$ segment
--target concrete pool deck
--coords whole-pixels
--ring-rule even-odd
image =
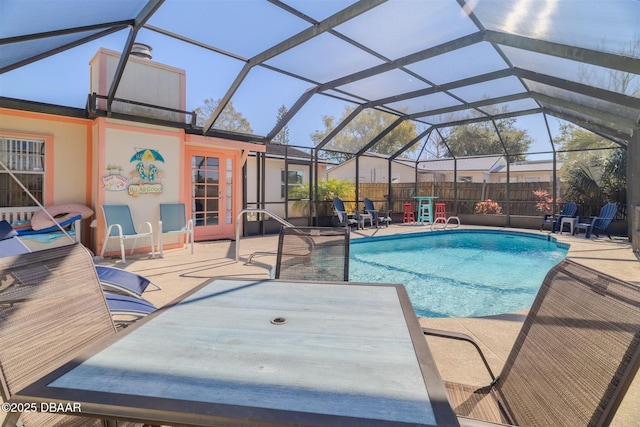
[[[111,259],[101,260],[99,264],[115,266],[144,275],[161,286],[163,290],[148,290],[144,297],[158,306],[162,306],[198,284],[213,277],[268,279],[271,266],[275,265],[278,235],[242,238],[240,242],[239,263],[235,263],[235,241],[217,241],[196,243],[194,256],[186,249],[165,250],[165,257],[152,259],[146,254],[133,254],[124,265]],[[499,373],[526,314],[526,311],[482,318],[449,318],[445,319],[421,318],[420,323],[427,327],[463,332],[475,338],[483,349],[494,372]],[[567,256],[577,262],[640,286],[640,262],[633,252],[627,239],[599,237],[588,240],[582,236],[552,234],[559,241],[570,245]],[[484,385],[489,382],[471,346],[461,343],[429,337],[428,341],[444,379]],[[640,416],[640,375],[631,387],[611,426],[638,425]],[[359,230],[352,232],[352,238],[430,231],[430,227],[411,224],[393,224],[386,228]],[[503,229],[547,235],[548,231],[513,229]],[[464,229],[480,229],[488,227],[463,226]]]

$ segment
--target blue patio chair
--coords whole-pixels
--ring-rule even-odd
[[[115,294],[110,294],[106,293],[105,298],[109,311],[117,327],[123,328],[135,321],[152,313],[158,309],[150,302],[144,299]]]
[[[145,277],[122,269],[100,265],[96,265],[96,271],[101,284],[104,291],[108,293],[126,295],[140,299],[148,286],[152,286],[159,290],[162,288]]]
[[[194,252],[194,225],[192,219],[186,219],[186,215],[185,204],[181,203],[175,203],[173,204],[160,204],[160,216],[158,238],[158,249],[160,253],[160,257],[163,257],[163,245],[162,238],[163,234],[186,234],[185,248],[190,242],[192,255]]]
[[[374,223],[377,229],[380,223],[384,223],[387,228],[389,224],[392,221],[390,216],[391,210],[387,210],[386,214],[381,215],[379,210],[376,210],[372,201],[368,198],[364,198],[363,202],[364,202],[365,209],[372,218],[373,223]]]
[[[592,233],[599,237],[598,231],[605,233],[609,239],[612,239],[607,229],[615,217],[617,210],[617,203],[607,203],[602,207],[598,216],[593,218],[579,217],[578,218],[574,227],[574,235],[579,233],[579,230],[585,230],[585,238],[590,238]]]
[[[148,232],[141,232],[142,224],[136,230],[134,226],[130,210],[128,205],[103,205],[102,208],[106,225],[106,231],[100,256],[103,257],[106,249],[109,238],[118,238],[120,243],[121,257],[123,263],[126,263],[124,241],[133,238],[133,242],[130,254],[133,254],[138,237],[149,237],[151,245],[152,258],[155,258],[155,254],[153,236],[153,230],[150,222],[146,222]]]
[[[545,224],[551,224],[551,232],[562,231],[560,228],[562,219],[567,217],[571,218],[574,217],[577,211],[577,204],[574,202],[570,202],[565,204],[561,212],[556,216],[552,214],[546,214],[544,215],[542,223],[540,227],[540,231],[542,231]]]
[[[344,203],[340,198],[336,197],[333,200],[334,209],[337,215],[339,223],[338,225],[340,226],[359,227],[360,220],[355,218],[350,218],[345,208]]]

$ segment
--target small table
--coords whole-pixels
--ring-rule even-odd
[[[325,283],[255,280],[212,280],[198,287],[184,299],[170,304],[131,326],[13,396],[10,402],[61,403],[60,409],[81,407],[82,415],[111,419],[123,419],[157,425],[311,426],[347,425],[356,427],[459,426],[404,286],[398,285],[329,282]]]
[[[563,217],[561,220],[559,230],[559,234],[562,234],[564,226],[564,224],[569,224],[570,228],[570,234],[573,235],[574,227],[576,223],[577,218],[573,217]]]
[[[372,215],[365,211],[366,212],[357,212],[356,214],[358,221],[358,227],[362,229],[364,229],[367,220],[368,221],[369,221],[370,226],[373,227],[373,219]]]
[[[424,222],[433,223],[433,200],[437,199],[437,196],[414,196],[413,198],[417,200],[417,213],[418,215],[417,222],[424,224]]]

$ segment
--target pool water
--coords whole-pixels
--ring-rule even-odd
[[[498,231],[454,230],[395,236],[377,237],[351,240],[349,268],[350,282],[400,283],[405,285],[418,317],[476,317],[507,313],[530,307],[533,300],[547,272],[566,256],[568,245],[547,240],[546,236],[533,234]]]

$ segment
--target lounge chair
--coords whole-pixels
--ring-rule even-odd
[[[27,246],[18,239],[18,234],[6,220],[2,220],[0,223],[0,258],[2,257],[21,254],[30,252]]]
[[[608,426],[640,364],[640,287],[616,279],[566,259],[552,268],[547,274],[499,376],[494,375],[478,346],[470,336],[425,328],[423,332],[428,335],[466,341],[475,345],[492,380],[486,387],[445,382],[450,402],[463,426],[487,425],[475,420],[519,426]]]
[[[275,275],[275,279],[348,281],[349,249],[349,227],[282,227],[279,237]]]
[[[146,237],[150,238],[152,257],[155,258],[155,254],[153,236],[153,231],[151,223],[146,222],[148,232],[141,232],[142,225],[140,225],[137,232],[134,226],[130,210],[128,205],[103,205],[102,208],[104,215],[106,227],[105,235],[100,256],[103,257],[106,249],[109,238],[118,238],[120,243],[121,257],[123,263],[126,263],[124,241],[133,238],[133,242],[130,254],[133,254],[138,237]]]
[[[155,284],[145,277],[119,268],[97,265],[95,267],[101,284],[105,292],[131,296],[137,298],[142,298],[142,295],[149,285],[158,289],[162,289],[159,285]]]
[[[175,203],[173,204],[160,204],[160,218],[158,232],[158,249],[160,253],[160,257],[163,257],[163,241],[162,243],[163,234],[186,234],[185,248],[190,242],[192,255],[194,252],[194,227],[192,219],[186,219],[185,205],[182,203]]]
[[[598,231],[605,233],[609,239],[612,239],[607,229],[615,217],[617,210],[617,203],[607,203],[602,207],[598,216],[593,218],[579,217],[578,218],[574,227],[574,234],[578,234],[580,230],[585,230],[585,238],[590,238],[592,233],[599,237]]]
[[[338,218],[338,226],[345,226],[354,227],[358,228],[361,223],[360,219],[353,218],[349,218],[349,214],[347,212],[345,208],[344,203],[340,198],[336,197],[333,200],[334,209]]]
[[[574,202],[570,202],[565,204],[562,210],[559,215],[545,214],[540,227],[541,232],[546,224],[551,224],[551,232],[563,231],[560,228],[562,219],[568,217],[574,217],[577,211],[577,204]]]
[[[384,223],[387,228],[392,220],[390,216],[391,210],[386,211],[386,214],[381,215],[379,210],[376,210],[372,201],[368,198],[364,198],[364,203],[365,209],[369,215],[371,215],[373,223],[375,224],[376,228],[379,227],[380,223]]]
[[[79,243],[50,249],[0,258],[0,343],[0,395],[5,403],[15,393],[77,356],[88,347],[101,339],[114,335],[116,331],[94,268],[91,254]],[[102,420],[40,412],[25,412],[19,419],[26,426],[103,426]],[[8,412],[6,421],[15,423],[19,414]]]
[[[120,318],[123,316],[130,317],[134,320],[149,315],[158,309],[150,302],[144,299],[115,294],[110,294],[106,293],[105,298],[111,315],[116,318],[113,321],[117,324],[126,324],[131,323],[132,319],[124,321]]]

